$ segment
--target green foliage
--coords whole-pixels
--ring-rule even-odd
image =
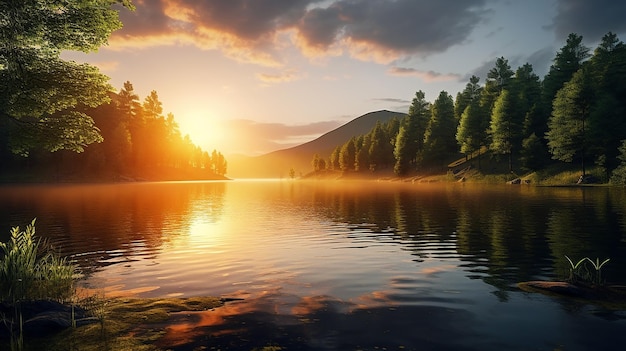
[[[620,153],[618,158],[621,162],[619,166],[613,171],[610,180],[611,184],[620,185],[626,186],[626,139],[624,139],[619,149]]]
[[[436,161],[445,163],[445,158],[449,155],[455,153],[457,148],[455,136],[457,125],[457,121],[454,116],[454,102],[451,95],[444,91],[442,91],[431,107],[431,117],[425,132],[424,139],[425,158]]]
[[[582,69],[575,73],[571,80],[564,85],[562,89],[558,91],[553,104],[553,112],[549,122],[549,130],[546,136],[550,151],[555,159],[567,162],[571,162],[576,155],[581,161],[583,174],[585,174],[585,147],[588,142],[588,131],[586,129],[593,99],[588,70]]]
[[[462,92],[458,93],[455,102],[454,108],[454,112],[455,118],[459,121],[462,115],[465,110],[471,103],[479,98],[483,88],[479,85],[480,78],[472,74],[469,81]]]
[[[326,162],[323,157],[322,159],[316,152],[312,161],[312,165],[315,172],[317,172],[322,171],[326,169]]]
[[[485,142],[487,133],[486,132],[486,127],[488,120],[484,116],[479,105],[478,101],[475,101],[467,107],[461,116],[461,118],[456,135],[456,139],[460,147],[460,152],[467,154],[471,154],[480,149]]]
[[[525,138],[522,143],[522,148],[520,154],[520,160],[522,169],[529,171],[533,171],[538,170],[545,166],[549,157],[546,149],[544,144],[538,136],[533,132],[529,137]]]
[[[425,100],[425,93],[421,90],[416,93],[409,110],[409,112],[402,122],[397,136],[395,142],[394,154],[396,161],[394,168],[395,173],[402,176],[412,170],[417,169],[421,157],[424,150],[424,138],[428,122],[430,119],[430,103]]]
[[[407,174],[410,170],[411,166],[411,156],[405,150],[409,147],[408,144],[410,143],[409,134],[408,130],[406,126],[401,126],[396,139],[395,144],[394,154],[396,161],[394,168],[394,172],[398,175],[403,175]]]
[[[479,150],[484,149],[494,155],[509,155],[509,172],[516,172],[514,165],[525,171],[535,171],[535,175],[548,174],[548,183],[563,180],[569,183],[571,168],[555,176],[549,168],[562,162],[580,162],[581,171],[575,172],[574,181],[589,168],[605,170],[594,175],[601,179],[608,179],[612,174],[614,183],[621,184],[626,176],[619,158],[621,142],[626,139],[626,85],[622,84],[626,77],[626,47],[615,34],[608,32],[592,56],[579,35],[570,34],[565,45],[557,53],[549,72],[542,81],[533,71],[533,66],[527,63],[513,71],[505,57],[497,58],[494,66],[488,73],[484,87],[479,86],[479,77],[472,76],[463,91],[457,94],[455,103],[450,106],[451,97],[443,91],[432,106],[425,100],[423,91],[417,91],[406,117],[400,122],[392,120],[384,126],[378,126],[368,133],[370,170],[378,170],[393,166],[396,174],[403,176],[428,166],[433,166],[433,161],[445,158],[448,151],[452,154],[458,151],[467,155],[477,155],[479,172],[481,162]],[[361,145],[355,148],[355,162],[360,170],[366,169],[362,164],[366,158]],[[456,144],[448,150],[446,142],[453,134]],[[335,152],[331,157],[331,166],[338,156]],[[455,118],[449,120],[450,110]],[[589,166],[591,160],[597,167]]]
[[[73,281],[75,273],[75,267],[64,259],[50,251],[41,252],[41,241],[35,238],[35,219],[27,226],[25,231],[20,231],[19,227],[12,227],[10,241],[0,243],[0,301],[7,301],[11,303],[17,303],[24,301],[42,299],[51,299],[63,301],[71,297],[73,293]]]
[[[347,142],[343,145],[340,151],[338,160],[340,169],[342,172],[353,171],[355,166],[356,148],[355,143],[357,139],[353,137]]]
[[[511,154],[514,134],[520,131],[519,126],[513,118],[513,107],[509,91],[504,89],[495,102],[491,117],[489,133],[491,136],[490,150],[495,153],[504,154]]]
[[[481,105],[487,115],[490,115],[494,104],[496,100],[504,89],[508,89],[514,73],[511,69],[507,59],[501,57],[496,59],[495,65],[488,73],[484,89],[482,90],[480,99]]]
[[[341,146],[337,146],[333,151],[330,156],[329,163],[329,169],[332,170],[338,170],[340,169],[339,158],[341,150]]]
[[[579,70],[582,64],[589,56],[589,48],[582,44],[583,37],[572,32],[568,37],[564,46],[558,51],[551,67],[543,82],[543,95],[547,105],[551,106],[553,100],[557,93],[563,86],[567,82],[571,79],[575,72]]]
[[[0,16],[2,24],[0,28],[0,101],[0,124],[7,129],[7,145],[14,153],[26,156],[34,149],[53,151],[64,149],[80,152],[89,144],[102,141],[99,131],[90,116],[78,110],[82,106],[95,107],[109,101],[108,94],[112,88],[107,84],[108,78],[100,73],[96,67],[60,60],[60,54],[63,50],[94,51],[106,42],[111,32],[121,27],[117,11],[110,7],[118,0],[83,1],[57,2],[5,1],[0,3]],[[131,5],[125,0],[124,5]]]
[[[216,150],[212,152],[203,150],[192,142],[189,136],[182,135],[174,115],[170,113],[165,117],[162,113],[162,104],[156,91],[152,91],[141,104],[132,84],[128,80],[118,94],[109,93],[112,103],[85,110],[87,114],[93,117],[93,121],[104,138],[103,143],[92,145],[80,154],[62,152],[63,158],[47,153],[38,153],[31,155],[32,163],[38,167],[34,171],[49,179],[52,174],[62,177],[75,177],[79,180],[87,179],[110,180],[120,177],[148,179],[152,180],[211,179],[227,174],[227,162],[223,155]],[[9,157],[5,171],[18,171],[21,158]],[[45,168],[46,164],[53,162],[53,170]],[[65,174],[55,174],[61,169]]]

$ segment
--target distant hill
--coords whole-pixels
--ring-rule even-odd
[[[384,110],[364,114],[363,115],[309,142],[293,147],[276,151],[256,157],[232,156],[228,157],[228,176],[232,178],[288,178],[290,168],[296,169],[296,175],[305,174],[312,171],[311,162],[315,153],[326,159],[338,145],[342,145],[352,137],[368,133],[375,126],[377,121],[386,122],[394,117],[402,118],[406,114]]]

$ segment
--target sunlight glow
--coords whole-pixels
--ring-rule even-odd
[[[223,122],[213,114],[207,111],[195,110],[190,110],[183,113],[180,118],[180,128],[183,135],[188,134],[193,142],[200,146],[205,151],[210,153],[215,149],[219,151],[228,148],[228,144],[230,139],[231,133],[223,127]]]

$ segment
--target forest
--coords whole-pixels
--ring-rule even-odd
[[[215,149],[210,153],[195,145],[187,135],[183,136],[172,114],[165,115],[155,90],[141,102],[129,81],[117,94],[108,82],[109,78],[96,67],[62,59],[61,52],[68,51],[94,52],[107,43],[110,34],[122,27],[118,11],[124,8],[131,11],[135,8],[129,0],[108,1],[45,2],[0,2],[0,173],[0,181],[78,181],[224,179],[227,171],[227,163],[223,155]]]
[[[13,154],[9,148],[7,139],[0,141],[5,178],[11,175],[25,179],[37,175],[48,180],[179,180],[206,179],[223,179],[227,171],[227,161],[221,153],[215,150],[210,153],[195,145],[188,135],[183,136],[173,114],[163,115],[162,103],[154,90],[141,102],[132,85],[128,80],[118,93],[109,93],[110,102],[94,108],[87,108],[84,112],[92,118],[102,137],[96,142],[91,144],[79,153],[67,150],[59,150],[53,153],[45,150],[30,150],[27,157]]]
[[[2,22],[0,29],[0,181],[224,179],[228,163],[217,149],[210,153],[193,144],[188,136],[183,136],[172,114],[165,115],[155,90],[141,102],[129,81],[116,93],[106,77],[94,66],[63,60],[60,56],[63,50],[93,52],[106,44],[111,33],[122,27],[115,4],[130,10],[134,8],[129,0],[51,3],[23,2],[0,3]],[[589,169],[601,170],[601,181],[626,184],[626,84],[626,45],[609,31],[593,51],[583,44],[583,37],[573,33],[569,35],[564,46],[558,50],[548,73],[541,80],[529,63],[512,70],[506,58],[500,57],[484,79],[473,75],[455,99],[445,90],[431,104],[421,90],[416,92],[406,117],[377,124],[370,132],[337,146],[331,155],[314,155],[314,171],[366,172],[393,171],[399,176],[447,171],[449,162],[464,155],[480,170],[482,158],[506,160],[509,173],[538,171],[559,162],[577,165],[583,177]]]
[[[481,154],[507,163],[508,172],[531,172],[543,169],[557,162],[574,163],[584,177],[591,166],[602,171],[601,181],[626,185],[626,75],[626,45],[609,31],[594,51],[584,45],[582,36],[573,33],[569,35],[565,44],[557,53],[546,76],[542,79],[534,72],[531,64],[527,63],[513,71],[505,57],[497,58],[482,85],[478,76],[471,76],[464,89],[453,98],[448,92],[442,91],[433,103],[427,101],[423,91],[416,92],[407,115],[402,119],[395,118],[385,123],[379,123],[366,134],[357,136],[335,148],[330,156],[314,154],[312,164],[315,172],[329,170],[345,172],[374,172],[391,169],[398,176],[432,172],[446,172],[449,161],[464,154],[466,159],[475,158],[473,165],[481,170]]]

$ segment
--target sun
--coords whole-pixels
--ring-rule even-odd
[[[208,111],[200,110],[187,111],[178,118],[177,118],[182,135],[189,135],[193,142],[204,150],[210,152],[214,149],[219,151],[227,145],[228,139],[228,131],[224,126],[224,122],[213,113]]]

